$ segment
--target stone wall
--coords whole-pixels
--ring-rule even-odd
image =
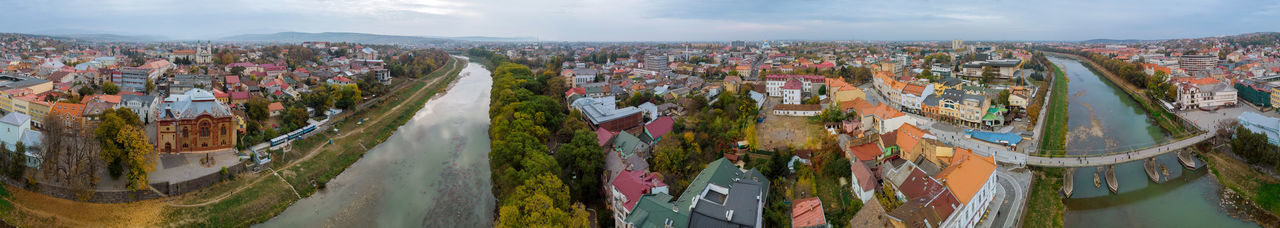
[[[15,180],[5,177],[0,177],[5,184],[46,195],[69,200],[96,203],[125,203],[153,199],[157,199],[165,197],[161,193],[171,196],[182,194],[211,186],[221,181],[224,175],[220,172],[216,172],[208,175],[177,183],[163,182],[150,184],[159,192],[148,189],[134,191],[128,190],[106,190],[92,191],[87,199],[81,199],[74,190],[62,186],[40,183],[34,188],[29,188],[24,180]],[[241,162],[226,168],[230,174],[239,174],[248,170],[245,162]]]

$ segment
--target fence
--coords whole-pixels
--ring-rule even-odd
[[[220,182],[224,177],[221,172],[216,172],[200,177],[176,183],[165,182],[153,183],[149,185],[158,191],[148,189],[140,190],[86,190],[82,192],[63,186],[42,183],[38,183],[32,188],[22,181],[15,180],[5,177],[0,179],[6,184],[45,195],[68,200],[95,203],[123,203],[162,198],[166,196],[178,195],[207,187]],[[241,162],[227,168],[228,173],[233,175],[241,173],[247,170],[245,162]],[[79,195],[87,195],[87,199],[82,199]]]

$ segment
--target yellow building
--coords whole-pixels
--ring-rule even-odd
[[[1271,99],[1270,97],[1271,106],[1274,108],[1280,108],[1280,87],[1276,87],[1278,88],[1272,88],[1272,90],[1270,93]]]
[[[842,79],[836,78],[827,78],[825,83],[827,87],[827,95],[832,103],[837,103],[856,100],[857,99],[865,99],[866,97],[865,92],[858,88],[849,84]]]
[[[6,82],[8,83],[0,86],[0,110],[7,112],[16,112],[26,114],[32,117],[32,121],[36,123],[40,123],[50,110],[50,105],[35,96],[38,94],[47,92],[53,89],[53,83],[47,80],[26,76],[4,75],[0,75],[0,82]]]

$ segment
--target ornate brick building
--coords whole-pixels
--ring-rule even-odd
[[[231,148],[235,146],[237,126],[233,120],[233,116],[225,104],[219,103],[211,92],[201,89],[193,89],[181,94],[172,95],[164,99],[157,111],[156,151],[163,153],[177,153],[200,152]]]

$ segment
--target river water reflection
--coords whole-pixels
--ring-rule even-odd
[[[1064,200],[1067,207],[1064,217],[1065,227],[1254,227],[1259,226],[1231,216],[1223,209],[1221,195],[1222,187],[1203,168],[1193,171],[1183,169],[1173,154],[1157,156],[1156,161],[1166,166],[1170,177],[1165,183],[1151,183],[1140,161],[1125,163],[1116,166],[1116,175],[1119,182],[1118,194],[1111,193],[1104,182],[1099,188],[1094,186],[1094,175],[1098,170],[1094,168],[1076,168],[1074,183],[1075,188],[1071,199]],[[1120,88],[1092,72],[1077,60],[1050,56],[1049,60],[1065,70],[1069,79],[1069,94],[1070,98],[1067,143],[1067,149],[1073,154],[1099,154],[1145,147],[1173,140],[1163,129],[1149,121],[1147,112]]]
[[[269,227],[488,227],[492,225],[495,200],[490,189],[488,119],[489,97],[492,81],[488,71],[476,63],[468,63],[453,86],[443,95],[431,100],[385,142],[374,147],[362,158],[326,185],[329,188],[297,202],[276,217],[258,226]]]

